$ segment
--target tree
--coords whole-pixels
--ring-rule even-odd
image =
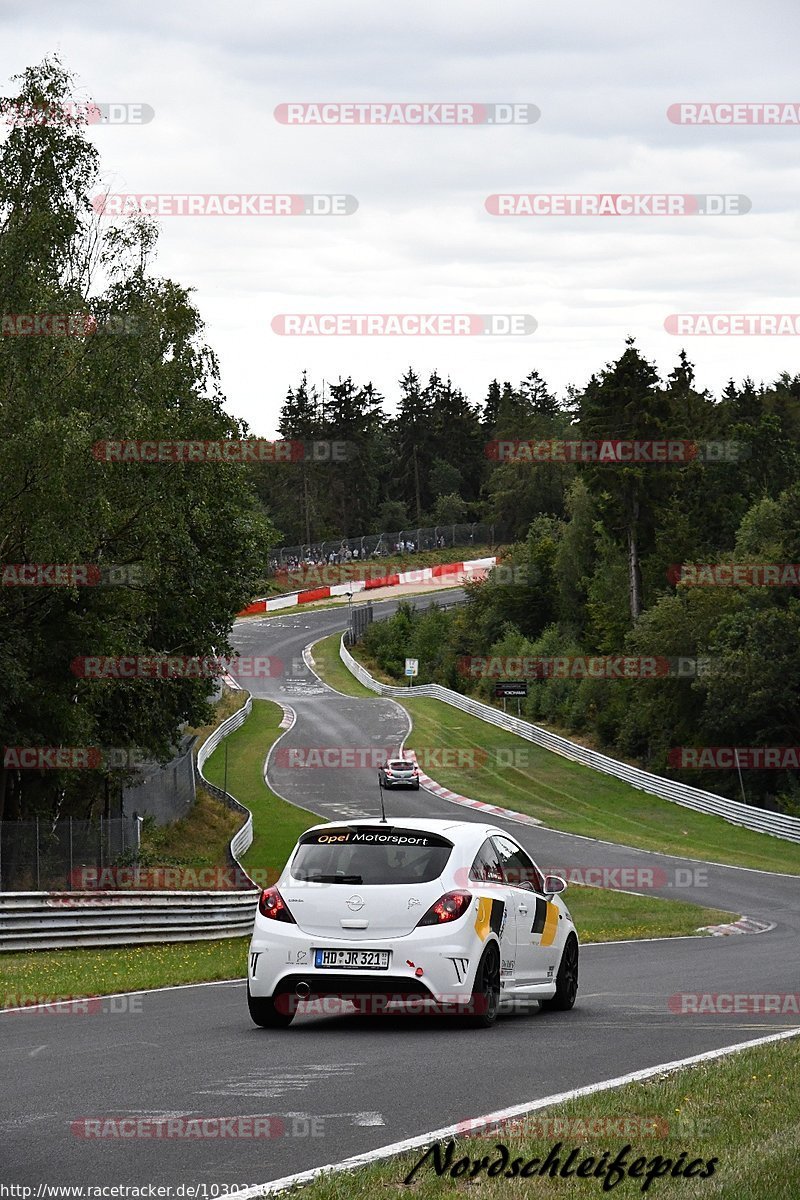
[[[273,528],[260,516],[246,469],[226,462],[108,462],[93,453],[94,446],[119,439],[217,440],[242,438],[247,429],[224,411],[217,361],[202,339],[202,324],[185,288],[148,273],[156,235],[147,221],[135,220],[101,233],[89,196],[97,187],[97,156],[75,118],[63,115],[71,97],[71,79],[55,58],[25,72],[12,111],[46,110],[61,115],[47,122],[17,122],[0,150],[0,304],[3,313],[81,314],[88,322],[85,337],[0,337],[0,562],[136,567],[140,577],[118,587],[0,588],[0,626],[3,630],[0,682],[0,738],[5,746],[133,747],[167,756],[185,722],[201,724],[208,718],[214,678],[95,683],[77,677],[71,665],[80,656],[180,655],[196,659],[231,653],[229,634],[235,613],[250,599]],[[105,781],[99,772],[34,772],[0,767],[0,816],[88,814],[104,801]],[[94,284],[98,267],[105,273],[105,290]]]
[[[422,516],[430,502],[427,480],[432,454],[428,432],[429,410],[428,396],[424,393],[417,375],[410,367],[400,381],[400,399],[397,415],[393,423],[394,461],[394,471],[401,490],[401,495],[418,524],[422,524]]]
[[[330,385],[325,414],[324,435],[332,441],[343,442],[346,447],[346,460],[326,466],[326,479],[330,497],[331,511],[343,537],[354,536],[371,527],[380,489],[379,438],[385,419],[381,396],[370,382],[358,387],[350,376]]]
[[[666,420],[667,406],[655,368],[640,355],[632,338],[627,338],[625,350],[617,362],[608,365],[599,376],[593,376],[581,397],[580,430],[581,438],[601,441],[662,438],[669,432]],[[641,560],[643,549],[652,542],[654,507],[659,493],[664,491],[663,470],[674,469],[668,466],[609,463],[585,466],[581,472],[591,493],[599,503],[603,516],[613,535],[622,539],[627,551],[629,608],[631,622],[637,622],[643,607]]]
[[[304,370],[299,387],[294,391],[289,389],[284,406],[281,411],[278,428],[282,437],[308,444],[320,438],[322,430],[320,411],[320,398],[313,384],[309,386],[306,372]],[[284,483],[289,485],[290,503],[294,501],[295,490],[293,474],[299,470],[302,493],[303,532],[305,542],[310,543],[312,539],[312,515],[318,515],[318,492],[320,484],[320,468],[307,460],[305,452],[299,464],[281,464],[281,476]]]
[[[438,496],[435,503],[433,517],[436,526],[453,525],[460,524],[465,520],[466,512],[466,504],[456,492]]]
[[[551,393],[545,381],[536,370],[532,370],[520,384],[520,394],[529,412],[536,415],[551,418],[557,416],[559,412],[559,407],[555,395]]]

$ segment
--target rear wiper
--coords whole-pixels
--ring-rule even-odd
[[[318,873],[307,875],[306,881],[310,882],[314,882],[351,885],[364,883],[361,875],[329,875]]]

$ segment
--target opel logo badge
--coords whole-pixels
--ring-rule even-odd
[[[354,895],[346,901],[347,906],[351,911],[358,912],[364,907],[364,901],[359,895]]]

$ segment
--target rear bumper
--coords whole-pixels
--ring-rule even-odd
[[[485,1003],[482,997],[473,997],[471,991],[437,996],[420,980],[399,976],[349,975],[346,981],[339,976],[321,972],[316,976],[298,973],[283,977],[273,997],[277,1010],[288,1013],[303,1012],[308,1015],[340,1016],[353,1013],[374,1016],[403,1013],[425,1016],[467,1016],[479,1011]]]
[[[309,995],[333,997],[360,993],[373,996],[392,994],[433,997],[444,1002],[469,995],[483,945],[471,923],[464,922],[456,937],[456,928],[432,927],[403,937],[385,938],[364,937],[363,932],[358,938],[311,935],[292,925],[281,923],[279,929],[263,930],[257,920],[250,946],[248,961],[248,977],[251,994],[258,997],[272,997],[281,993],[294,993],[298,983],[307,984]],[[314,964],[316,948],[361,948],[390,951],[389,970],[315,968]]]

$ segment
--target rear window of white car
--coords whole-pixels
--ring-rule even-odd
[[[415,765],[413,762],[404,760],[394,760],[396,761],[391,761],[387,764],[390,769],[400,771],[409,771],[413,770]]]
[[[424,831],[386,826],[338,828],[311,831],[301,838],[290,869],[293,878],[301,881],[351,885],[418,884],[433,881],[441,875],[452,852],[453,844],[441,836]]]

